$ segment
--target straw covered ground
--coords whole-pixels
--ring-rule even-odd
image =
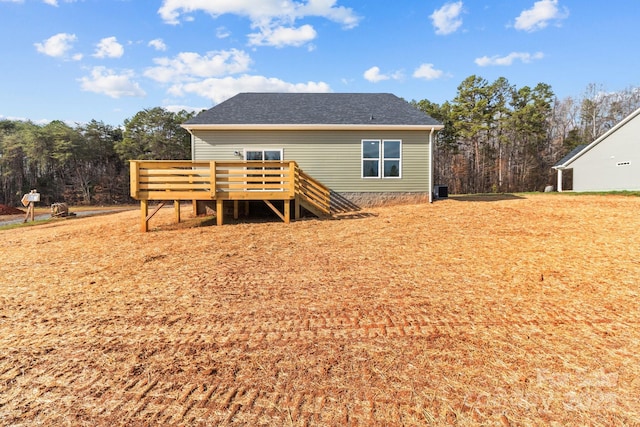
[[[139,233],[139,211],[53,222],[39,226],[0,231],[0,425],[110,426],[115,425],[279,425],[303,426],[366,425],[638,425],[640,421],[640,198],[619,196],[528,195],[524,196],[447,199],[430,204],[375,208],[336,220],[304,220],[287,225],[278,221],[198,226],[199,218],[173,226],[173,209],[164,209],[151,220],[151,233]],[[189,217],[190,207],[184,207],[183,217]]]

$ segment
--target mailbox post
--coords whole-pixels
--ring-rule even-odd
[[[30,217],[32,222],[34,221],[35,213],[34,214],[35,208],[35,203],[40,201],[40,194],[34,189],[29,193],[25,194],[21,200],[23,206],[27,207],[27,210],[24,221],[26,223]]]

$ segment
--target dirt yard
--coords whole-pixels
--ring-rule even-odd
[[[428,204],[374,209],[337,220],[304,220],[286,225],[280,221],[199,226],[184,207],[185,224],[174,226],[172,207],[151,220],[151,233],[139,233],[139,211],[49,223],[41,226],[0,231],[0,425],[24,426],[207,425],[325,426],[348,425],[587,425],[640,425],[640,197],[612,196],[531,195],[523,197],[450,199]]]

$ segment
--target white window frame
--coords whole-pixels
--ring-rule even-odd
[[[245,159],[246,161],[247,152],[259,151],[263,153],[263,160],[264,158],[264,152],[267,151],[278,151],[280,154],[280,161],[283,161],[284,157],[283,156],[283,148],[263,148],[259,147],[257,148],[244,148],[243,151],[243,159]]]
[[[402,140],[398,139],[386,139],[382,141],[381,154],[381,165],[382,179],[402,179]],[[386,142],[392,143],[391,142],[399,144],[398,150],[399,157],[391,157],[387,158],[384,154],[384,147]],[[385,164],[384,166],[385,161],[398,161],[398,176],[384,176],[385,168]]]
[[[382,141],[378,139],[362,139],[361,142],[361,179],[381,179],[381,164],[380,160],[382,149]],[[365,143],[378,143],[378,158],[364,158],[365,152]],[[376,176],[365,176],[365,160],[372,161],[377,161],[378,163],[377,172]]]
[[[361,179],[402,179],[402,139],[361,139]],[[386,158],[384,155],[384,148],[385,142],[399,143],[399,157],[394,157]],[[370,143],[375,142],[379,144],[378,158],[365,158],[364,153],[365,143]],[[398,176],[384,176],[385,169],[384,167],[385,161],[397,161],[399,170],[398,172]],[[377,176],[365,176],[365,160],[374,161],[378,162]]]
[[[265,157],[264,152],[269,151],[279,152],[280,156],[279,162],[284,162],[284,157],[283,148],[264,148],[259,147],[255,148],[243,148],[243,159],[247,160],[247,152],[262,152],[262,158],[263,158],[262,162],[265,162],[264,157]],[[276,190],[259,190],[249,190],[252,191],[284,191],[284,189]],[[261,167],[259,168],[254,168],[257,170],[262,170],[263,172],[267,169]],[[246,169],[248,170],[251,168],[247,167]],[[284,168],[277,168],[281,170]]]

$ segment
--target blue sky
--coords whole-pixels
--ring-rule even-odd
[[[123,0],[0,0],[0,119],[28,119],[37,122],[63,120],[69,123],[83,123],[93,119],[117,126],[145,108],[161,106],[170,110],[209,108],[239,92],[257,91],[302,92],[390,92],[409,100],[427,99],[439,103],[453,99],[462,80],[474,74],[492,81],[502,76],[518,87],[548,83],[559,98],[580,97],[591,82],[611,92],[640,86],[640,56],[636,46],[640,36],[640,9],[636,0],[469,0],[451,1],[427,0]]]

